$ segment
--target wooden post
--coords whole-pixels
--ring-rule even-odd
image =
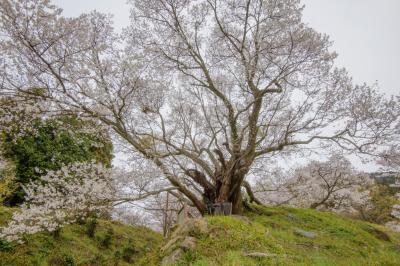
[[[164,214],[164,219],[163,232],[163,236],[166,237],[167,237],[169,229],[168,222],[168,216],[169,200],[169,193],[167,190],[166,194],[167,192],[166,204]]]

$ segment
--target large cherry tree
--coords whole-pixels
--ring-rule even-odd
[[[62,11],[46,0],[2,0],[0,4],[0,50],[0,90],[3,95],[29,95],[31,88],[44,88],[46,92],[42,96],[55,112],[72,113],[96,119],[105,125],[136,153],[149,160],[159,168],[166,179],[202,213],[206,212],[206,203],[219,202],[233,202],[233,213],[241,213],[241,188],[255,163],[269,157],[298,152],[307,147],[334,145],[347,151],[374,154],[377,148],[392,132],[392,125],[398,114],[395,100],[383,98],[377,90],[366,85],[354,85],[346,70],[334,67],[336,53],[330,51],[331,42],[327,36],[317,32],[302,21],[302,7],[299,0],[178,0],[131,1],[131,25],[121,34],[114,33],[110,16],[94,12],[72,18],[62,17]]]

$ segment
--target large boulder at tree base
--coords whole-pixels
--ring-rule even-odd
[[[196,237],[210,233],[208,224],[206,220],[202,218],[196,218],[194,219],[187,219],[182,222],[176,229],[172,234],[169,241],[160,249],[163,254],[162,265],[172,265],[180,259],[184,254],[184,252],[195,249],[196,245]]]

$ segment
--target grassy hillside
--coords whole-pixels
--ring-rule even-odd
[[[44,233],[28,237],[26,243],[20,246],[12,247],[1,245],[0,258],[0,265],[14,266],[23,265],[94,265],[158,265],[175,250],[180,249],[186,235],[195,240],[195,245],[183,250],[175,265],[195,265],[199,266],[220,265],[238,266],[267,265],[400,265],[400,234],[392,232],[384,227],[363,222],[344,218],[334,214],[305,209],[253,207],[254,211],[246,213],[246,217],[207,217],[199,220],[206,228],[196,229],[196,226],[187,226],[190,222],[178,228],[169,240],[163,240],[159,234],[143,227],[134,227],[108,221],[100,221],[94,238],[88,238],[85,225],[72,225],[64,228],[59,239]],[[3,208],[0,212],[0,222],[6,220],[10,215],[10,211]],[[160,252],[160,248],[171,242],[177,242],[166,251]],[[109,246],[105,245],[106,237],[112,230]]]
[[[340,217],[334,214],[312,210],[285,208],[267,208],[255,207],[255,212],[247,213],[248,221],[240,217],[207,217],[209,232],[205,234],[196,234],[196,247],[186,251],[177,265],[247,265],[347,265],[400,265],[400,235],[391,231],[384,227],[363,222]]]
[[[64,266],[85,265],[89,266],[136,265],[140,265],[146,254],[158,245],[161,241],[162,237],[158,234],[144,227],[136,227],[124,225],[117,222],[105,221],[100,220],[96,228],[94,238],[89,238],[86,232],[87,225],[70,225],[63,228],[58,238],[48,234],[42,233],[27,237],[25,244],[16,246],[10,246],[0,242],[0,266],[23,266],[38,265]],[[4,208],[0,208],[0,223],[4,223],[11,214],[10,210]]]

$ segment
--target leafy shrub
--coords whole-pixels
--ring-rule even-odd
[[[65,254],[61,257],[63,258],[64,266],[72,266],[76,265],[74,261],[73,257],[72,257],[69,255]]]
[[[108,248],[110,247],[114,233],[113,229],[111,228],[112,227],[108,228],[106,233],[104,237],[100,240],[102,241],[100,242],[103,247]]]
[[[125,262],[130,263],[134,262],[133,261],[133,256],[138,252],[133,245],[131,241],[129,241],[127,246],[123,249],[122,254],[122,258]]]
[[[115,260],[117,261],[121,259],[122,257],[122,255],[120,251],[118,250],[117,249],[114,255]]]
[[[76,265],[75,261],[73,257],[67,254],[62,254],[64,255],[56,255],[56,256],[51,258],[48,262],[49,265],[56,266],[74,266]]]
[[[0,239],[0,251],[9,251],[13,250],[14,246],[14,244],[13,243],[3,239]]]
[[[86,228],[86,233],[90,238],[94,238],[95,234],[95,232],[98,222],[96,217],[90,217],[92,218],[88,218]]]
[[[54,231],[51,232],[52,236],[56,239],[59,239],[60,237],[62,228],[61,227],[57,227]]]
[[[98,266],[103,265],[108,265],[103,255],[99,254],[95,254],[97,255],[92,259],[90,261],[88,265],[94,265]]]

